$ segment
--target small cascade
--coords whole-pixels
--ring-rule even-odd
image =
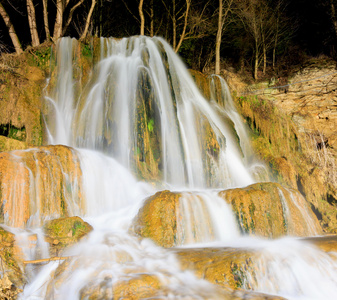
[[[212,104],[219,113],[225,120],[224,124],[228,127],[227,131],[232,135],[232,141],[235,141],[233,147],[239,147],[238,151],[242,153],[242,156],[254,179],[259,182],[266,181],[270,181],[268,169],[266,167],[263,162],[258,161],[253,152],[253,149],[251,145],[250,138],[247,125],[243,121],[236,108],[226,81],[221,76],[215,75],[210,76],[210,91]]]
[[[48,134],[49,144],[56,144],[69,145],[73,137],[70,129],[73,125],[74,105],[74,97],[75,93],[74,88],[75,83],[73,80],[73,60],[76,56],[75,52],[78,45],[78,43],[76,39],[65,38],[60,40],[57,44],[56,51],[56,65],[57,69],[56,74],[63,74],[51,79],[57,83],[51,95],[45,95],[47,109],[53,112],[47,115],[53,119],[48,121],[49,125],[57,127],[52,128],[48,128]]]
[[[200,243],[204,243],[216,241],[227,241],[239,237],[239,231],[232,212],[229,206],[225,201],[215,194],[205,192],[193,193],[188,193],[186,192],[181,194],[179,201],[179,206],[177,209],[177,230],[176,245],[179,246]]]
[[[254,262],[254,267],[253,271],[247,272],[244,284],[246,288],[270,294],[275,294],[280,295],[288,299],[304,299],[308,300],[319,299],[333,299],[337,293],[337,280],[335,275],[337,268],[337,256],[336,252],[330,255],[302,242],[289,239],[286,239],[273,242],[262,242],[263,249],[258,249],[258,257]]]

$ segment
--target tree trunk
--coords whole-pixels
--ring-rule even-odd
[[[86,22],[84,31],[83,32],[80,38],[80,40],[83,40],[87,35],[89,27],[91,20],[92,15],[94,10],[94,8],[96,4],[96,0],[92,0],[91,8],[90,8]]]
[[[23,53],[23,51],[20,43],[16,33],[13,25],[11,22],[9,17],[1,3],[0,5],[0,14],[2,17],[6,25],[9,34],[15,49],[16,53],[19,54]]]
[[[40,43],[39,37],[38,35],[36,23],[35,10],[34,5],[32,0],[28,0],[26,1],[27,7],[27,12],[30,29],[32,44],[33,47],[35,47],[39,45]]]
[[[154,4],[153,0],[151,0],[150,13],[150,36],[153,37],[154,35]]]
[[[266,47],[264,43],[263,48],[263,74],[267,73],[266,72],[267,58]]]
[[[172,45],[174,50],[176,47],[176,11],[175,0],[173,0],[173,6],[172,19],[172,23],[173,29],[172,27],[173,33],[173,38]]]
[[[46,40],[50,41],[50,33],[48,19],[48,11],[47,2],[48,2],[47,0],[43,0],[43,12],[44,22],[44,26],[46,34]]]
[[[222,18],[223,10],[223,0],[219,0],[219,7],[218,26],[216,38],[216,43],[215,52],[216,57],[215,62],[215,74],[219,75],[220,73],[220,50],[222,35],[222,30],[223,22]]]
[[[59,38],[61,37],[62,32],[63,14],[64,7],[63,6],[63,1],[61,0],[56,0],[56,18],[55,23],[53,36],[54,42]]]
[[[182,43],[185,38],[187,25],[188,21],[188,16],[191,3],[191,0],[186,0],[186,7],[184,19],[184,25],[182,34],[181,34],[179,42],[175,49],[176,54],[180,48]]]
[[[259,58],[258,43],[256,39],[255,42],[255,56],[254,71],[254,79],[258,79],[258,72]]]
[[[143,4],[144,0],[140,0],[139,7],[138,7],[141,24],[140,25],[140,35],[144,35],[145,29],[145,20],[143,10]]]
[[[336,15],[335,6],[333,2],[333,0],[330,0],[331,12],[331,18],[333,23],[335,34],[336,38],[337,36],[337,22]]]
[[[261,30],[262,43],[263,57],[263,74],[267,73],[266,72],[267,56],[266,44],[265,35],[262,27]]]

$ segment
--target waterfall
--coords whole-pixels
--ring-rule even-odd
[[[186,187],[195,188],[244,186],[255,182],[245,164],[243,154],[221,116],[200,93],[183,63],[164,40],[157,38],[134,37],[117,41],[113,39],[101,39],[101,58],[83,92],[75,100],[73,88],[77,84],[71,80],[72,74],[70,56],[77,44],[67,37],[59,43],[57,72],[64,75],[57,77],[56,91],[46,97],[56,112],[66,112],[63,117],[54,118],[47,123],[50,134],[50,144],[64,144],[70,146],[101,151],[107,155],[114,158],[126,168],[145,177],[141,172],[141,164],[145,162],[162,175],[158,178],[173,187]],[[62,93],[58,92],[61,85],[65,86]]]
[[[295,239],[269,241],[247,237],[238,228],[253,225],[256,205],[237,206],[238,221],[229,203],[219,196],[220,191],[246,187],[268,177],[265,166],[255,158],[249,140],[249,135],[236,109],[225,80],[218,76],[211,76],[211,100],[202,95],[185,66],[169,45],[162,38],[141,36],[121,39],[101,38],[99,48],[89,60],[94,66],[85,75],[81,74],[80,43],[70,38],[61,38],[56,45],[55,68],[46,86],[44,120],[49,146],[4,155],[10,159],[15,174],[11,173],[1,183],[0,197],[6,197],[0,212],[4,214],[4,224],[20,228],[11,231],[22,239],[19,243],[27,260],[47,257],[48,247],[42,240],[40,227],[46,220],[63,216],[80,216],[93,227],[93,231],[83,240],[63,253],[62,262],[51,262],[38,271],[30,270],[30,279],[21,295],[21,299],[87,299],[98,295],[103,299],[128,297],[125,290],[118,294],[121,283],[129,282],[131,289],[137,280],[148,283],[142,291],[142,298],[178,299],[220,299],[216,286],[183,269],[174,251],[160,247],[151,240],[134,235],[140,231],[146,231],[144,223],[135,223],[141,212],[155,218],[156,226],[171,235],[172,245],[184,249],[225,248],[232,252],[253,251],[255,271],[239,268],[244,274],[242,284],[245,289],[280,295],[295,299],[303,299],[308,296],[324,299],[336,294],[336,258]],[[295,197],[290,190],[288,199],[279,191],[280,203],[271,203],[280,208],[282,221],[286,227],[290,221],[290,209],[295,210],[302,217],[310,231],[316,234],[317,223],[311,221],[304,199]],[[322,275],[328,288],[322,293],[313,287]],[[29,251],[29,233],[36,235],[37,250]],[[261,204],[268,219],[269,227],[273,227],[272,218],[267,205]],[[244,209],[249,211],[252,221],[247,221]],[[302,249],[309,252],[307,256],[301,256]],[[300,276],[310,272],[303,282]],[[174,220],[167,220],[170,212]],[[49,209],[42,207],[45,200]],[[292,196],[293,206],[288,203]],[[30,205],[21,206],[24,201]],[[282,263],[289,258],[289,264]],[[260,189],[255,193],[260,197]]]

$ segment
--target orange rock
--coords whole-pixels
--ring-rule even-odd
[[[304,236],[321,234],[322,230],[316,217],[311,210],[308,204],[302,195],[297,190],[291,189],[287,189],[276,183],[257,183],[244,188],[232,189],[221,191],[219,195],[231,205],[239,223],[242,232],[246,234],[254,234],[254,235],[274,238],[286,235]]]
[[[76,151],[68,147],[62,146],[48,146],[23,150],[18,150],[0,153],[0,206],[2,206],[0,213],[0,222],[16,227],[24,227],[30,218],[30,224],[40,225],[41,219],[48,217],[68,216],[68,207],[74,201],[83,207],[81,203],[82,196],[81,191],[81,171],[79,161],[76,155]]]

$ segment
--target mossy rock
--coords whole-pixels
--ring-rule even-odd
[[[270,182],[268,183],[257,183],[244,188],[231,189],[222,191],[218,195],[230,204],[238,222],[239,227],[243,234],[247,234],[273,238],[276,238],[284,235],[307,236],[321,234],[322,230],[317,218],[311,210],[309,205],[302,195],[297,190],[285,188],[279,184]]]
[[[19,248],[15,244],[15,236],[11,233],[1,227],[0,228],[0,252],[1,268],[2,274],[6,274],[7,279],[16,287],[13,287],[13,292],[17,287],[21,287],[25,283],[25,279],[22,271],[23,267],[22,256]],[[9,282],[6,280],[7,284]]]
[[[255,292],[250,290],[249,281],[253,280],[255,272],[259,272],[258,266],[255,262],[259,254],[253,250],[249,250],[232,248],[198,248],[186,249],[180,248],[182,249],[171,249],[177,256],[183,270],[191,270],[198,277],[206,280],[224,289],[221,299],[249,299],[260,300],[283,299],[285,298]],[[251,275],[252,279],[248,280],[248,271]]]
[[[111,279],[107,277],[102,281],[87,285],[87,286],[80,291],[81,299],[90,299],[95,300],[102,299],[143,299],[154,298],[160,296],[160,292],[161,284],[159,278],[154,275],[144,274],[132,274],[132,276],[129,276],[123,280],[118,281],[113,284]]]
[[[77,216],[73,217],[68,217],[56,219],[49,221],[44,224],[45,238],[48,243],[50,243],[51,247],[50,251],[52,256],[59,256],[61,251],[67,247],[72,245],[76,243],[84,237],[93,230],[92,226],[86,222],[84,222],[80,217]]]
[[[180,193],[175,193],[165,190],[157,193],[147,199],[135,218],[131,227],[130,231],[144,238],[151,238],[154,242],[163,247],[171,247],[176,245],[177,224],[176,215],[176,210],[179,203]]]

